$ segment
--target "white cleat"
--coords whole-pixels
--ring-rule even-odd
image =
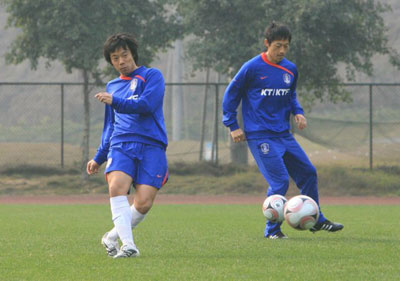
[[[136,246],[127,245],[123,245],[116,255],[115,254],[114,259],[121,258],[137,257],[141,254]]]
[[[280,231],[279,231],[274,235],[269,235],[265,238],[270,239],[286,239],[289,237],[287,236]]]
[[[116,255],[120,249],[120,244],[119,246],[118,240],[113,241],[115,240],[108,239],[108,232],[106,232],[103,236],[101,240],[102,245],[106,248],[108,255],[108,256],[112,257]]]

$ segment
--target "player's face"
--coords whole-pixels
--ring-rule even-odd
[[[132,73],[137,67],[137,66],[131,53],[129,49],[118,48],[115,52],[111,53],[110,58],[111,58],[111,62],[115,69],[123,75],[127,76],[128,75]]]
[[[269,60],[273,63],[278,63],[283,60],[283,59],[286,55],[289,49],[290,44],[288,39],[283,39],[285,40],[276,40],[271,43],[271,44],[266,40],[265,39],[265,44],[268,49],[267,52],[267,56]]]

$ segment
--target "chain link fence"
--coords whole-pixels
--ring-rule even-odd
[[[313,144],[308,151],[311,157],[322,163],[339,163],[348,165],[373,167],[374,164],[400,165],[400,113],[398,109],[400,105],[400,84],[348,84],[344,86],[352,95],[352,103],[319,103],[314,106],[311,113],[307,114],[308,118],[308,126],[307,130],[296,132],[302,137]]]
[[[0,166],[36,165],[53,166],[79,166],[82,158],[81,146],[84,128],[83,83],[0,83]],[[308,127],[305,131],[294,131],[299,141],[305,149],[314,163],[321,164],[325,163],[350,164],[372,167],[373,163],[400,164],[400,84],[378,84],[345,84],[345,88],[352,93],[353,102],[333,104],[329,103],[319,103],[314,106],[311,112],[307,113]],[[167,83],[164,110],[169,138],[168,157],[170,162],[194,162],[202,160],[224,163],[230,162],[230,132],[222,125],[222,100],[227,84],[215,83],[208,84],[200,83]],[[94,156],[101,139],[105,106],[94,98],[95,93],[104,90],[104,86],[91,85],[90,110],[90,157]]]

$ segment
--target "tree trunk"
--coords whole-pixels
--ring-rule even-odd
[[[182,85],[173,86],[172,105],[172,141],[178,141],[182,139],[183,119],[183,90]],[[183,83],[183,45],[182,40],[177,40],[175,44],[174,56],[173,63],[173,81],[171,82],[178,83]]]
[[[199,157],[199,161],[203,161],[204,159],[203,155],[204,145],[205,135],[206,115],[207,107],[208,91],[209,85],[208,87],[209,82],[209,78],[210,68],[207,68],[206,71],[205,84],[204,93],[203,106],[202,115],[201,130],[200,149]]]
[[[171,132],[169,125],[171,124],[172,120],[172,102],[173,86],[167,85],[169,86],[166,86],[164,102],[164,108],[165,120],[166,122],[169,135],[169,137]],[[171,83],[173,80],[172,72],[173,70],[173,52],[169,50],[168,55],[167,69],[166,76],[166,83]]]
[[[90,115],[89,92],[89,76],[87,71],[83,69],[82,73],[84,82],[83,90],[84,110],[84,120],[83,137],[81,146],[82,156],[82,166],[81,164],[82,177],[83,181],[88,179],[88,175],[86,172],[86,167],[87,163],[89,160],[89,145],[90,123]]]
[[[230,139],[230,148],[231,162],[241,165],[248,165],[248,153],[247,142],[234,143],[231,137]],[[239,125],[242,130],[244,129],[243,122],[241,106],[238,109],[238,117]]]

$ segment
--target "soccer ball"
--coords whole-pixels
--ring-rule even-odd
[[[275,194],[277,195],[272,195],[266,198],[266,199],[263,204],[262,210],[265,217],[270,221],[274,223],[278,222],[282,222],[285,218],[284,217],[284,207],[287,200],[284,196]]]
[[[284,216],[289,225],[298,230],[307,230],[313,227],[317,223],[319,216],[319,208],[316,202],[311,198],[307,196],[303,195],[299,195],[290,199],[286,204],[284,210]]]

